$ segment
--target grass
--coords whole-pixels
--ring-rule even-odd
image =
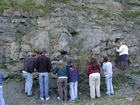
[[[96,22],[97,24],[102,26],[107,25],[111,25],[111,22],[105,19],[99,19],[101,20],[96,20]]]
[[[132,0],[134,1],[129,1],[124,4],[136,6],[140,6],[140,2],[137,0]]]
[[[130,73],[133,74],[137,76],[140,76],[140,71],[134,72],[134,71]]]
[[[11,80],[15,81],[22,82],[24,81],[24,77],[20,74],[12,74],[10,75],[9,75],[8,79]]]
[[[22,39],[22,38],[24,35],[24,33],[20,34],[17,38],[17,42],[20,46],[21,45]]]
[[[47,1],[43,4],[37,4],[32,0],[27,0],[24,2],[18,2],[18,0],[13,0],[10,2],[2,0],[0,0],[0,13],[1,15],[3,11],[8,8],[11,7],[15,10],[21,10],[22,9],[24,11],[30,12],[32,10],[41,9],[45,12],[46,12],[52,9],[54,7],[52,6],[51,5],[51,0],[45,0]]]
[[[140,17],[140,10],[133,11],[129,10],[124,11],[122,14],[120,14],[121,17],[128,21],[131,20],[135,20],[135,17],[136,19],[139,15]]]
[[[0,65],[0,68],[6,70],[7,70],[7,66],[5,64],[1,64],[3,65]]]

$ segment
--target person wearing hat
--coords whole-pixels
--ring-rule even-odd
[[[114,91],[112,81],[113,76],[112,63],[110,62],[109,61],[107,57],[104,57],[104,58],[103,62],[104,60],[103,67],[102,66],[106,80],[106,84],[107,90],[106,94],[109,95],[113,95],[114,93]]]
[[[64,64],[63,61],[64,60],[60,60],[58,63],[58,64],[53,71],[53,74],[57,74],[57,78],[58,76],[57,81],[58,93],[58,95],[59,93],[58,100],[66,102],[67,100],[67,81],[68,77],[67,73],[68,75],[67,70],[68,72],[67,68],[68,69],[67,65]]]
[[[70,100],[69,101],[75,102],[77,100],[78,96],[78,88],[79,74],[79,70],[77,66],[73,61],[72,58],[68,58],[68,59],[67,63],[69,68],[68,71],[68,78],[69,90]]]

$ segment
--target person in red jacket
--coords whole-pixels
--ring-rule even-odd
[[[92,58],[89,65],[87,66],[86,70],[86,74],[89,75],[89,79],[90,93],[91,98],[95,98],[95,96],[97,96],[97,98],[100,98],[100,66],[95,58]],[[96,95],[94,94],[96,93]],[[96,89],[96,92],[95,91]]]

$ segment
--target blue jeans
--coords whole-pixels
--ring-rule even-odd
[[[111,95],[109,94],[114,94],[114,91],[112,83],[112,75],[108,75],[106,78],[106,82],[107,90],[106,94]]]
[[[25,72],[27,73],[23,73],[25,80],[25,93],[27,93],[27,95],[32,95],[32,91],[33,79],[32,73]]]
[[[0,105],[5,105],[5,102],[3,96],[3,91],[1,86],[0,89]]]
[[[71,99],[72,100],[73,100],[77,99],[78,95],[77,96],[78,91],[77,93],[78,89],[78,81],[74,81],[76,82],[69,82],[69,92]]]
[[[49,80],[49,76],[48,72],[44,72],[46,73],[39,73],[39,78],[40,92],[40,97],[45,98],[43,97],[47,98],[50,96],[48,94],[49,90],[49,86],[48,88]]]

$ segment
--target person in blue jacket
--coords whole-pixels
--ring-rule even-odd
[[[68,72],[68,78],[69,90],[70,100],[69,101],[75,102],[76,99],[77,101],[78,95],[78,88],[79,74],[79,70],[77,66],[73,61],[71,57],[67,59],[69,60],[67,62],[68,66],[68,69],[69,67]]]
[[[0,105],[5,105],[5,101],[3,97],[3,89],[2,84],[4,77],[3,73],[0,71]]]

